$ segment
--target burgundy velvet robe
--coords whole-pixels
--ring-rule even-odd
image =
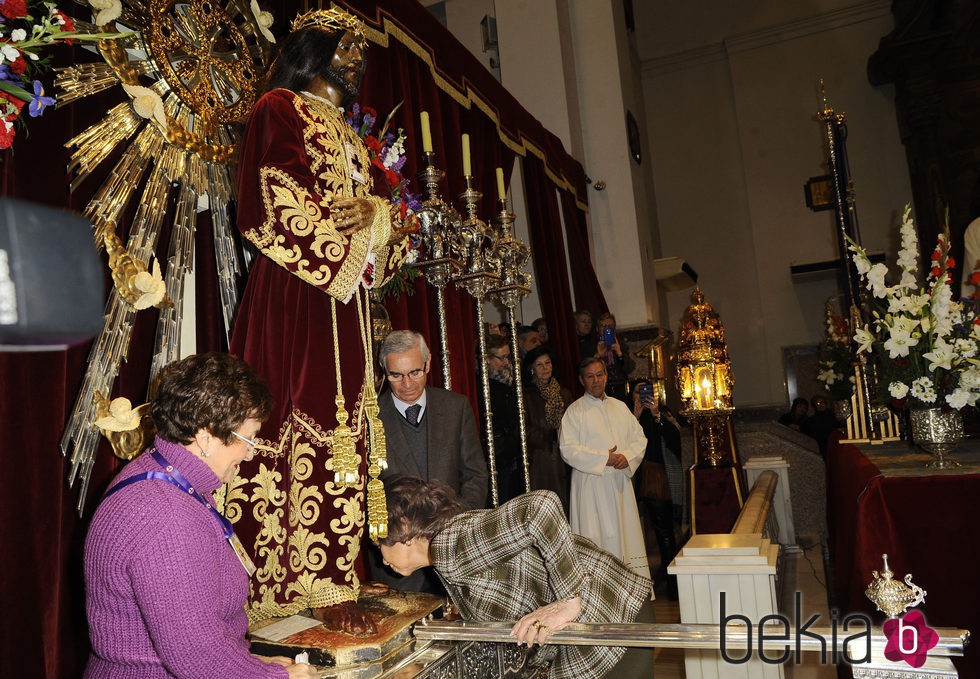
[[[239,166],[238,227],[262,253],[253,264],[235,326],[231,347],[267,380],[276,403],[259,436],[262,447],[250,463],[245,463],[227,493],[226,509],[258,569],[251,582],[250,619],[256,620],[355,599],[359,585],[356,569],[365,519],[367,417],[364,411],[367,361],[371,360],[367,291],[371,272],[379,286],[397,270],[407,252],[407,239],[388,247],[391,229],[402,220],[398,208],[373,195],[368,151],[337,108],[281,88],[266,94],[255,104],[244,135]],[[338,424],[338,364],[348,424],[355,434],[359,479],[346,487],[334,483],[333,433]],[[338,233],[331,218],[331,201],[352,196],[369,198],[377,207],[373,225],[348,238]],[[361,183],[354,176],[360,171],[366,179]],[[369,267],[370,252],[377,258]]]

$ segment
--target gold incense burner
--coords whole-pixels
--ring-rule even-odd
[[[873,580],[864,592],[871,602],[875,604],[878,610],[884,613],[890,618],[895,618],[899,615],[903,614],[906,610],[923,602],[927,592],[911,582],[912,574],[906,574],[904,584],[893,579],[893,573],[890,569],[887,554],[883,554],[884,569],[880,574],[876,571],[872,571]]]

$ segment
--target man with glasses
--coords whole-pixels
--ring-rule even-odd
[[[385,371],[388,387],[379,397],[380,415],[386,434],[388,468],[380,477],[384,480],[396,474],[410,474],[429,480],[439,480],[453,488],[467,509],[482,509],[486,507],[488,487],[488,473],[472,407],[468,400],[462,395],[426,384],[430,366],[430,352],[422,335],[414,331],[400,330],[390,333],[379,350],[379,362]],[[370,577],[404,591],[432,591],[440,589],[436,577],[423,568],[405,579],[383,568],[375,550],[370,550]]]

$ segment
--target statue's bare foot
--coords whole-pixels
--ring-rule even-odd
[[[312,609],[313,616],[331,630],[338,631],[357,636],[373,635],[377,633],[377,625],[354,600],[330,606]]]

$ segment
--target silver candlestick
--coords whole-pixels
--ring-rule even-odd
[[[526,244],[515,238],[513,227],[516,216],[509,211],[505,200],[498,200],[499,210],[494,219],[498,235],[493,248],[501,285],[489,291],[491,297],[507,308],[507,319],[511,328],[516,330],[511,332],[511,352],[515,360],[514,386],[518,405],[518,419],[525,487],[526,491],[532,490],[530,479],[529,460],[521,367],[519,361],[519,348],[517,342],[515,307],[530,293],[531,275],[523,271],[529,256],[529,250]]]
[[[464,255],[462,272],[455,278],[455,282],[474,298],[477,312],[478,361],[480,367],[481,387],[484,405],[484,428],[487,441],[492,503],[495,508],[499,502],[496,462],[489,388],[489,376],[486,366],[486,340],[484,332],[484,318],[483,303],[488,291],[499,284],[498,265],[492,250],[493,233],[486,223],[477,217],[477,204],[483,194],[473,188],[473,175],[465,175],[466,191],[459,197],[465,202],[466,219],[461,223],[459,233],[461,250]]]
[[[426,168],[419,176],[420,182],[426,186],[428,197],[423,203],[423,209],[416,214],[420,224],[420,236],[425,246],[426,259],[417,262],[415,266],[425,275],[427,282],[435,288],[439,328],[440,350],[444,389],[452,390],[445,302],[445,285],[461,269],[459,236],[462,221],[458,212],[443,201],[439,193],[439,185],[446,173],[434,165],[434,152],[426,152]]]

